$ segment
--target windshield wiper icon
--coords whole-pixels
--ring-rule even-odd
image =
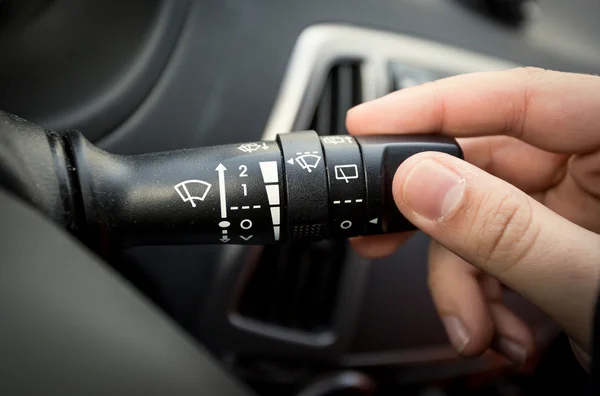
[[[315,169],[319,163],[321,158],[318,154],[318,152],[313,152],[312,155],[309,151],[301,155],[299,155],[303,153],[297,153],[299,156],[295,158],[296,162],[302,167],[300,168],[307,170],[309,173],[312,172],[312,169]]]
[[[204,201],[212,185],[211,184],[201,180],[188,180],[175,185],[174,187],[181,199],[185,202],[190,202],[192,207],[196,207],[196,203],[193,201]]]

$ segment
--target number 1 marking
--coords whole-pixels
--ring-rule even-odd
[[[246,184],[242,184],[242,185],[244,192],[244,196],[247,196],[247,186]]]

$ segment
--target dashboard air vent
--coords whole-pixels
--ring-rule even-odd
[[[328,135],[347,134],[345,123],[346,113],[349,109],[361,103],[362,101],[361,73],[360,68],[362,64],[358,61],[343,61],[335,64],[329,72],[308,128],[316,131],[322,135]]]
[[[280,246],[266,246],[258,260],[255,269],[244,290],[238,309],[241,316],[270,325],[311,333],[327,331],[333,323],[335,304],[343,268],[345,245],[329,241],[310,244],[296,244]]]

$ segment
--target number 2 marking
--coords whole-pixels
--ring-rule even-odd
[[[246,165],[240,165],[239,169],[241,172],[239,176],[240,177],[247,177],[247,171],[248,169]]]
[[[247,196],[247,186],[246,184],[242,184],[243,190],[244,192],[244,196]]]

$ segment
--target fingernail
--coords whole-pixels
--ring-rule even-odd
[[[465,184],[463,178],[452,170],[433,160],[427,159],[417,164],[410,172],[405,181],[403,195],[405,203],[416,213],[430,220],[437,220],[442,218],[458,205],[462,198]]]
[[[504,337],[499,339],[497,347],[498,347],[498,351],[505,355],[509,359],[515,363],[520,364],[524,364],[527,360],[527,353],[525,348],[521,345],[516,342]]]
[[[469,332],[460,319],[454,316],[448,316],[441,318],[451,343],[458,352],[462,353],[470,340],[470,336]]]

